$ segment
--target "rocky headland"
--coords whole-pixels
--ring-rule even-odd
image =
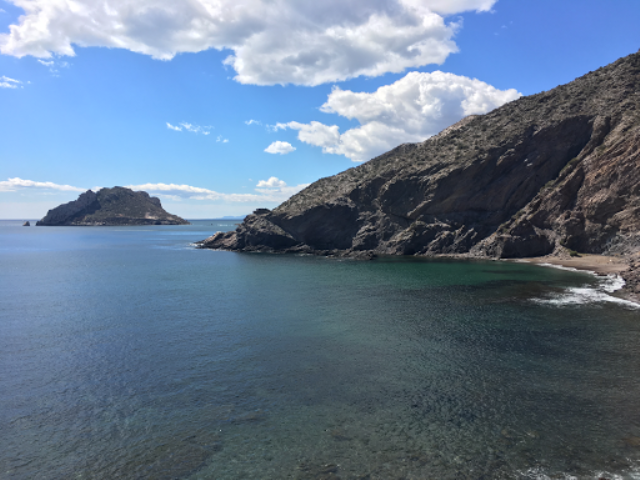
[[[554,89],[508,103],[485,115],[468,117],[421,143],[402,145],[366,163],[329,178],[322,178],[273,210],[260,209],[249,215],[235,231],[217,234],[201,242],[201,247],[242,251],[299,252],[367,257],[378,254],[401,255],[453,255],[498,258],[521,258],[553,255],[562,258],[582,253],[612,256],[628,265],[621,274],[627,282],[627,295],[640,295],[640,101],[640,51]]]
[[[160,200],[156,197],[151,197],[148,193],[141,191],[137,192],[123,187],[114,187],[112,188],[102,188],[96,193],[91,190],[82,193],[77,200],[59,206],[49,211],[45,217],[36,223],[37,226],[119,226],[142,225],[189,225],[187,221],[178,216],[167,213],[162,207]]]

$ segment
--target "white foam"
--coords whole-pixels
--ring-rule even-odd
[[[596,288],[586,287],[574,287],[568,289],[564,292],[552,298],[542,299],[534,299],[534,302],[561,306],[572,305],[579,305],[591,303],[603,303],[607,302],[622,305],[628,308],[636,309],[640,309],[640,304],[610,295],[607,293]]]
[[[608,275],[602,279],[602,287],[606,292],[611,293],[615,291],[619,290],[624,287],[625,283],[624,279],[618,275]]]
[[[536,265],[554,268],[566,271],[579,272],[585,273],[598,276],[596,272],[591,270],[583,270],[572,267],[565,266],[549,263],[539,263]]]
[[[543,468],[539,467],[529,468],[529,469],[525,471],[518,471],[519,476],[522,476],[534,480],[551,480],[552,477],[546,474]],[[578,477],[569,474],[563,473],[562,475],[563,480],[578,480]],[[560,478],[557,474],[553,478]]]
[[[612,293],[624,287],[625,281],[621,276],[612,274],[604,276],[600,275],[593,271],[587,270],[581,270],[570,267],[563,266],[546,263],[542,263],[538,265],[569,271],[587,273],[597,277],[599,284],[595,286],[571,287],[559,294],[555,295],[551,298],[537,299],[533,299],[537,303],[549,304],[561,306],[568,305],[579,305],[591,303],[615,303],[633,309],[640,309],[640,304],[610,295]]]

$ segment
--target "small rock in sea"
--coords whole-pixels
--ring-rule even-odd
[[[623,441],[629,446],[636,447],[640,447],[640,437],[632,436],[627,437],[623,438]]]
[[[22,226],[30,226],[30,222],[29,221],[25,221],[27,222],[24,222]]]

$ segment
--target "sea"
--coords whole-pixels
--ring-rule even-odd
[[[22,221],[0,221],[0,479],[9,479],[523,479],[640,479],[640,311],[637,305],[615,297],[620,279],[515,262],[382,257],[367,261],[315,256],[238,253],[196,249],[193,243],[217,232],[236,228],[233,220],[202,220],[184,226],[97,227],[22,227]]]

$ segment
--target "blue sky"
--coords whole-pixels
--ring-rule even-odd
[[[470,113],[483,113],[518,97],[548,90],[640,49],[640,1],[546,0],[332,0],[321,2],[283,0],[0,0],[0,218],[40,219],[51,208],[76,198],[80,191],[95,187],[131,186],[159,196],[168,211],[191,219],[247,214],[258,207],[272,208],[306,185],[361,163],[401,143],[423,140]]]

